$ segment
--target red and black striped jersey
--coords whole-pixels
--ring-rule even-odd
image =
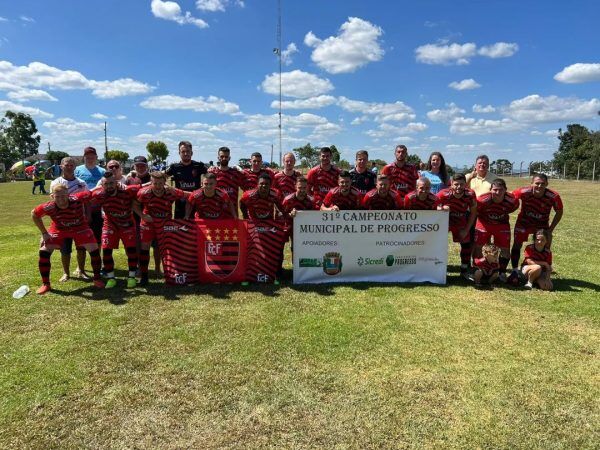
[[[308,193],[313,196],[316,203],[319,207],[330,190],[338,186],[338,179],[340,170],[334,166],[331,166],[329,170],[325,170],[319,165],[309,170],[307,174],[308,188]]]
[[[341,210],[354,210],[361,209],[362,195],[358,189],[350,187],[348,194],[343,195],[339,187],[335,187],[328,192],[323,201],[323,205],[327,207],[336,206]]]
[[[231,212],[232,203],[228,195],[225,191],[219,189],[215,189],[215,194],[211,197],[206,196],[203,189],[199,189],[192,192],[187,200],[193,207],[195,214],[198,219],[218,219],[231,218]]]
[[[483,274],[488,276],[493,274],[495,272],[499,272],[500,267],[499,262],[489,263],[485,257],[481,257],[483,258],[478,258],[474,259],[474,263],[475,267],[481,270]]]
[[[264,174],[270,175],[271,183],[271,187],[275,188],[274,182],[275,172],[269,168],[263,167],[257,172],[252,171],[252,169],[244,169],[243,174],[244,176],[243,187],[242,187],[244,191],[248,191],[254,189],[258,187],[258,178]]]
[[[293,210],[313,210],[317,209],[314,200],[311,196],[307,195],[303,200],[298,199],[295,192],[284,198],[282,204],[284,211],[288,214]]]
[[[562,201],[560,195],[556,192],[546,188],[541,198],[536,198],[533,193],[532,186],[528,186],[517,189],[512,193],[515,198],[521,201],[521,208],[516,223],[521,226],[526,227],[543,227],[548,225],[550,213],[553,207],[555,211],[561,211],[563,207]]]
[[[492,225],[509,224],[509,215],[519,207],[518,200],[510,193],[506,193],[503,200],[501,202],[497,203],[493,201],[491,193],[487,193],[477,197],[477,223],[484,225]]]
[[[427,196],[424,201],[420,199],[416,191],[412,191],[404,197],[404,209],[409,210],[432,210],[436,209],[439,203],[439,199],[432,192],[428,192]]]
[[[36,217],[50,216],[52,222],[49,230],[68,231],[78,231],[89,227],[84,210],[84,205],[88,203],[91,199],[92,195],[91,191],[85,191],[69,195],[68,199],[69,205],[65,208],[59,208],[53,200],[36,207],[33,212]]]
[[[387,165],[382,169],[382,174],[387,175],[390,179],[391,187],[399,193],[403,197],[416,188],[416,182],[419,176],[417,167],[413,164],[405,163],[402,167],[398,167],[395,162]]]
[[[552,253],[549,249],[545,248],[540,252],[535,248],[535,244],[531,244],[525,247],[524,253],[524,257],[523,266],[526,259],[530,259],[534,261],[539,261],[549,263],[547,264],[552,265]]]
[[[362,202],[362,207],[367,210],[395,210],[402,209],[402,201],[400,196],[395,190],[389,190],[386,196],[381,196],[376,189],[372,189],[364,195]]]
[[[217,166],[213,166],[208,169],[208,173],[214,173],[217,179],[216,187],[226,192],[233,203],[235,208],[237,209],[239,195],[239,191],[244,186],[244,173],[236,168],[231,167],[225,170]]]
[[[281,212],[284,211],[279,193],[276,189],[271,189],[267,198],[262,198],[259,194],[258,189],[254,189],[244,192],[240,201],[240,208],[244,218],[248,218],[252,220],[259,220],[274,219],[275,215],[275,208]]]
[[[294,170],[292,175],[286,175],[284,171],[277,172],[274,176],[274,181],[273,188],[277,189],[280,193],[283,198],[285,198],[291,194],[295,193],[296,189],[296,181],[298,177],[302,175],[299,171]]]
[[[137,185],[123,186],[119,184],[114,195],[109,195],[102,189],[94,191],[92,197],[92,204],[101,206],[104,212],[104,219],[105,225],[109,224],[121,228],[129,227],[134,225],[132,205],[141,186]]]
[[[149,215],[155,219],[160,221],[170,219],[172,218],[172,205],[177,199],[181,199],[185,197],[185,192],[177,188],[167,188],[162,196],[157,196],[152,190],[152,186],[147,186],[139,190],[137,197],[137,199],[143,206],[143,213]]]
[[[441,206],[449,206],[449,227],[464,227],[467,223],[471,209],[476,208],[476,197],[474,191],[466,189],[460,198],[455,197],[451,188],[442,189],[437,195]]]

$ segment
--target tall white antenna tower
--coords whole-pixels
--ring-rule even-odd
[[[278,18],[277,33],[278,51],[277,51],[279,67],[279,113],[278,111],[279,119],[279,164],[280,168],[282,164],[282,37],[281,14],[281,1],[283,0],[278,0]]]

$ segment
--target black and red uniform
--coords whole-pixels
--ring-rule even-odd
[[[231,218],[231,211],[232,203],[227,193],[220,189],[215,189],[214,195],[210,197],[206,195],[202,188],[191,193],[191,194],[187,201],[193,206],[193,210],[195,213],[195,217],[199,219],[222,219]]]
[[[363,196],[358,189],[351,187],[346,195],[342,194],[341,188],[335,187],[328,192],[323,201],[323,205],[326,207],[331,207],[335,205],[341,210],[354,210],[361,209],[362,200]]]
[[[176,188],[166,188],[162,196],[157,196],[152,190],[152,186],[147,186],[139,190],[137,195],[137,199],[143,206],[143,214],[149,215],[153,218],[153,222],[147,222],[142,219],[140,223],[141,235],[141,242],[149,244],[155,239],[157,239],[162,231],[162,227],[165,221],[172,218],[172,206],[175,201],[179,199],[183,199],[186,195],[184,191]]]
[[[258,189],[254,189],[244,192],[240,201],[240,208],[244,218],[254,221],[265,220],[271,220],[275,218],[275,208],[282,212],[284,212],[279,192],[275,189],[270,189],[268,196],[266,198],[262,198],[259,194]]]
[[[413,191],[404,196],[404,209],[409,210],[435,210],[439,203],[438,197],[429,191],[425,200],[421,200],[418,195],[417,191]]]
[[[493,201],[491,193],[487,193],[477,197],[477,211],[478,215],[475,230],[475,241],[477,245],[482,246],[491,241],[493,235],[495,245],[502,248],[509,248],[511,235],[510,230],[509,215],[518,208],[518,202],[512,194],[506,193],[502,201],[497,203]]]
[[[331,189],[337,187],[340,170],[334,166],[331,166],[329,170],[325,170],[319,165],[309,170],[306,177],[308,184],[308,192],[314,199],[317,206],[320,207],[325,197]]]
[[[395,210],[402,209],[402,202],[401,197],[395,190],[389,190],[385,196],[381,196],[376,189],[372,189],[363,196],[362,203],[363,210]]]
[[[136,185],[125,186],[117,185],[116,192],[112,195],[108,194],[103,190],[97,190],[93,192],[92,199],[92,204],[102,207],[104,214],[104,219],[102,233],[102,249],[118,249],[120,239],[126,248],[132,247],[135,248],[136,244],[136,230],[132,207],[133,202],[137,197],[140,186]]]
[[[275,187],[274,182],[275,172],[269,168],[263,167],[257,172],[252,171],[252,169],[243,169],[244,180],[242,188],[244,191],[248,191],[254,189],[258,187],[258,181],[259,177],[266,174],[270,177],[271,183],[273,188]]]
[[[279,191],[281,195],[284,199],[291,194],[295,193],[296,189],[296,182],[298,178],[302,175],[299,171],[294,170],[292,175],[286,175],[284,171],[280,171],[275,174],[273,182],[273,187]]]
[[[524,251],[523,266],[526,265],[525,262],[528,258],[534,261],[549,263],[547,264],[552,265],[552,253],[549,249],[545,248],[541,251],[539,251],[535,248],[535,244],[531,244],[526,247]]]
[[[245,178],[243,172],[233,167],[231,167],[225,170],[217,166],[213,166],[208,169],[208,173],[214,173],[217,179],[216,187],[226,192],[230,199],[234,205],[234,208],[237,212],[239,195],[239,190],[243,188]]]
[[[398,167],[395,162],[387,165],[382,169],[382,174],[387,176],[390,180],[392,188],[398,192],[401,196],[403,198],[410,192],[416,189],[416,182],[419,178],[418,169],[414,164],[406,163],[401,167]]]
[[[515,246],[521,247],[522,243],[527,241],[529,236],[539,229],[549,229],[549,218],[552,208],[555,212],[563,210],[563,204],[560,195],[556,192],[546,188],[541,198],[534,197],[532,186],[527,186],[515,190],[512,193],[515,198],[521,202],[521,208],[516,221],[514,229]]]

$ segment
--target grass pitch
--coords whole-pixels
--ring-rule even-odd
[[[458,278],[458,247],[451,246],[448,286],[327,285],[311,286],[207,286],[175,288],[153,282],[148,289],[124,290],[124,281],[113,291],[95,292],[88,282],[57,283],[61,273],[58,253],[53,254],[52,287],[60,290],[40,298],[33,293],[14,301],[10,294],[23,283],[38,288],[37,249],[39,234],[29,218],[30,209],[47,198],[30,194],[30,183],[0,184],[0,448],[168,448],[275,447],[402,448],[406,447],[597,448],[600,437],[600,285],[600,184],[553,181],[550,187],[562,193],[566,213],[556,232],[553,247],[556,271],[554,292],[528,291],[499,287],[492,291],[478,291]],[[117,252],[117,268],[126,269],[122,250]],[[510,188],[528,183],[525,179],[513,179]]]

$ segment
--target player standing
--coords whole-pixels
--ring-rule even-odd
[[[307,174],[308,188],[308,194],[314,198],[317,207],[320,207],[325,197],[331,189],[336,187],[338,185],[339,169],[332,165],[331,161],[332,155],[332,150],[328,147],[323,147],[320,151],[320,164],[317,166],[309,170]]]
[[[133,289],[136,285],[135,277],[138,263],[138,256],[136,246],[136,227],[133,215],[133,208],[138,208],[136,213],[140,213],[138,205],[135,200],[140,187],[137,185],[125,186],[118,182],[112,172],[105,172],[100,188],[93,191],[92,200],[93,204],[101,207],[104,214],[104,220],[102,232],[102,245],[103,267],[107,278],[106,287],[111,288],[116,286],[114,267],[113,250],[119,248],[119,240],[123,241],[128,261],[128,272],[127,287]]]
[[[189,219],[194,212],[197,219],[215,219],[236,218],[236,213],[234,207],[227,193],[220,189],[216,188],[217,178],[214,173],[207,173],[203,179],[201,188],[191,193],[186,203],[186,209],[185,218]]]
[[[101,262],[98,247],[93,233],[88,224],[84,210],[84,204],[88,203],[91,197],[91,192],[86,191],[71,195],[68,194],[67,186],[57,185],[52,194],[53,200],[38,206],[31,213],[33,222],[42,234],[42,239],[39,254],[39,269],[42,279],[42,285],[37,291],[38,295],[45,294],[51,290],[50,277],[51,263],[50,259],[53,251],[61,248],[65,238],[72,238],[75,242],[76,246],[85,248],[90,254],[94,277],[94,287],[103,288],[104,284],[100,277]],[[47,230],[42,219],[45,216],[50,216],[52,221],[50,226]]]
[[[192,144],[188,141],[181,141],[178,146],[180,158],[180,162],[171,164],[166,171],[166,175],[171,177],[171,182],[174,183],[176,188],[187,192],[191,192],[201,187],[201,176],[207,172],[207,168],[203,162],[199,162],[192,160],[193,151]],[[185,206],[186,202],[185,199],[178,199],[175,203],[175,219],[180,219],[184,218],[186,209]]]
[[[392,188],[400,194],[403,200],[405,195],[412,191],[414,191],[416,187],[416,181],[419,177],[418,172],[418,168],[413,164],[407,162],[408,150],[405,145],[398,145],[395,150],[395,162],[386,165],[382,170],[382,174],[387,175],[390,179]]]
[[[143,207],[140,225],[141,235],[141,241],[139,257],[139,264],[141,276],[140,285],[144,286],[148,284],[149,250],[153,241],[160,236],[165,221],[172,218],[172,204],[177,200],[189,196],[189,193],[179,189],[166,186],[166,173],[156,171],[151,173],[151,184],[139,190],[137,196],[137,200]]]
[[[449,232],[452,232],[453,242],[460,243],[460,257],[461,263],[460,270],[462,278],[468,278],[469,267],[472,249],[472,243],[470,237],[470,231],[475,221],[477,214],[477,205],[475,193],[471,190],[466,188],[466,179],[464,174],[459,173],[452,175],[450,187],[442,190],[437,195],[439,201],[438,210],[449,210]]]
[[[509,219],[509,215],[518,208],[518,202],[512,194],[507,192],[506,184],[503,179],[498,178],[491,183],[491,191],[481,196],[477,197],[477,209],[478,215],[475,230],[475,243],[474,256],[480,259],[482,246],[491,242],[492,236],[495,245],[500,248],[499,269],[499,280],[505,283],[506,279],[505,273],[509,260],[509,254],[511,233]]]
[[[393,210],[402,209],[402,201],[400,195],[395,191],[390,188],[390,179],[385,175],[381,174],[377,176],[376,187],[365,194],[362,200],[362,208],[368,210]]]
[[[207,173],[212,173],[216,175],[216,188],[220,189],[226,192],[234,206],[235,214],[236,218],[238,214],[238,206],[239,190],[244,186],[244,176],[243,172],[234,167],[229,167],[230,157],[230,149],[227,147],[221,147],[218,151],[218,165],[209,168]]]
[[[363,195],[375,188],[376,180],[376,174],[371,171],[367,168],[368,162],[368,152],[364,150],[361,150],[356,153],[355,167],[349,171],[352,181],[352,186],[359,190]]]
[[[409,210],[436,210],[439,203],[439,199],[431,191],[431,182],[429,178],[422,176],[416,181],[416,189],[408,194],[404,198],[404,209]]]
[[[339,173],[338,182],[338,186],[329,191],[322,203],[320,209],[326,211],[354,210],[361,209],[361,205],[363,197],[359,190],[351,186],[351,177],[349,171],[343,171]]]
[[[284,198],[296,192],[296,181],[302,174],[298,171],[294,169],[296,160],[294,154],[291,152],[287,152],[283,157],[283,170],[275,173],[273,187],[278,190],[283,198]]]
[[[255,189],[258,187],[258,182],[259,178],[263,175],[268,175],[271,181],[271,184],[274,186],[273,182],[275,174],[274,171],[267,167],[263,167],[263,161],[261,153],[255,152],[251,154],[250,162],[252,167],[243,170],[244,177],[243,190],[247,191]]]

